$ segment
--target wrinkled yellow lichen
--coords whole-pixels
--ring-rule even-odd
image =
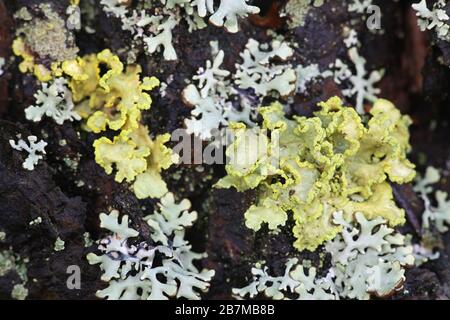
[[[96,55],[92,54],[85,57],[62,63],[62,71],[70,77],[69,84],[74,100],[77,104],[76,110],[82,118],[86,119],[86,129],[95,133],[100,133],[109,129],[121,132],[111,140],[106,137],[99,138],[94,143],[96,162],[105,169],[106,173],[111,174],[115,171],[115,180],[119,182],[126,181],[133,184],[132,188],[138,198],[161,197],[168,191],[160,173],[178,160],[172,153],[172,150],[164,145],[171,139],[169,134],[161,135],[152,140],[147,127],[140,123],[142,110],[149,110],[152,100],[147,92],[159,85],[159,81],[154,77],[144,77],[141,82],[140,76],[141,70],[139,65],[128,66],[125,71],[123,65],[118,57],[112,54],[110,50],[105,50]],[[101,65],[106,67],[106,72],[101,76]]]
[[[336,97],[318,105],[322,108],[311,118],[302,117],[286,118],[281,105],[277,103],[260,109],[263,120],[262,131],[246,130],[244,124],[232,124],[236,138],[226,151],[230,161],[226,168],[228,175],[218,182],[218,187],[227,188],[234,187],[239,191],[258,188],[258,202],[245,213],[246,225],[257,232],[263,223],[268,223],[270,229],[275,229],[285,224],[289,213],[292,212],[295,223],[293,233],[297,239],[294,245],[300,250],[314,250],[321,244],[333,238],[341,231],[341,227],[332,224],[332,213],[343,210],[350,221],[354,212],[362,212],[370,219],[380,216],[384,218],[393,226],[405,223],[404,211],[395,205],[389,181],[401,184],[409,182],[415,177],[414,165],[407,160],[406,155],[410,149],[408,128],[411,120],[406,116],[402,116],[392,103],[385,100],[377,100],[370,113],[372,117],[366,122],[351,108],[344,107],[341,100]],[[243,154],[250,155],[241,160]]]
[[[29,48],[35,55],[41,59],[47,59],[53,62],[60,62],[73,59],[76,57],[79,50],[76,45],[74,35],[67,27],[67,23],[57,11],[55,6],[47,2],[43,2],[34,6],[33,10],[21,9],[15,14],[17,25],[15,32],[17,36],[22,37]]]
[[[61,76],[60,64],[64,61],[74,59],[77,55],[78,51],[73,33],[66,28],[66,21],[56,12],[51,4],[47,3],[42,3],[37,5],[31,13],[26,7],[20,8],[14,15],[18,23],[15,33],[17,37],[14,41],[12,47],[15,55],[24,59],[19,65],[19,70],[23,73],[29,72],[34,74],[39,81],[45,82],[49,81],[56,76]],[[45,66],[41,61],[50,61],[50,65]]]

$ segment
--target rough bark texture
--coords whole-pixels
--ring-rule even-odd
[[[84,248],[83,233],[88,231],[94,240],[103,236],[99,226],[98,214],[115,208],[130,215],[132,224],[145,238],[149,233],[148,226],[144,223],[142,206],[151,211],[156,201],[138,201],[126,185],[117,183],[95,163],[92,145],[96,135],[81,131],[78,123],[66,123],[60,127],[46,118],[36,124],[25,120],[24,109],[34,102],[33,95],[38,86],[33,76],[20,73],[17,68],[18,60],[11,56],[11,42],[15,35],[14,12],[23,6],[30,8],[41,0],[0,1],[0,55],[7,58],[6,72],[0,79],[0,231],[6,232],[6,240],[0,243],[0,250],[10,248],[22,257],[27,257],[29,299],[90,299],[95,297],[95,291],[103,287],[98,266],[88,266],[85,256],[95,247]],[[232,70],[249,37],[267,42],[266,29],[271,26],[288,39],[299,43],[294,59],[294,65],[317,61],[323,68],[346,54],[341,33],[342,27],[346,25],[358,31],[362,43],[361,52],[367,59],[371,70],[385,68],[386,74],[381,84],[382,96],[391,100],[405,113],[410,114],[414,120],[412,131],[413,159],[417,161],[426,154],[427,163],[418,167],[422,170],[429,164],[450,171],[450,142],[448,138],[450,65],[450,45],[439,40],[435,47],[418,28],[409,1],[374,1],[382,6],[384,35],[375,35],[367,30],[364,23],[346,10],[348,1],[328,1],[319,8],[311,9],[305,26],[290,30],[277,14],[284,1],[258,1],[265,9],[263,15],[240,22],[242,32],[231,34],[210,25],[190,36],[185,28],[177,27],[174,32],[174,42],[179,58],[176,62],[165,62],[160,55],[147,56],[141,52],[138,59],[146,75],[155,75],[164,81],[174,75],[165,98],[154,92],[152,111],[144,114],[144,121],[154,134],[170,132],[182,126],[190,111],[179,98],[185,83],[210,56],[209,42],[216,39],[226,44],[224,68]],[[244,194],[231,190],[215,190],[212,185],[225,174],[222,167],[206,167],[201,171],[192,166],[179,166],[164,172],[164,178],[179,197],[188,197],[199,214],[199,221],[187,234],[197,250],[206,250],[209,256],[202,264],[217,271],[206,298],[230,298],[231,287],[243,285],[250,276],[250,268],[256,261],[265,260],[273,273],[282,273],[286,255],[307,258],[318,264],[318,254],[299,253],[294,250],[290,226],[286,226],[279,235],[269,237],[267,228],[256,234],[245,228],[243,215],[254,199],[252,191]],[[406,291],[395,298],[419,299],[450,298],[450,233],[443,237],[441,259],[407,271]],[[76,39],[81,55],[109,48],[125,59],[130,36],[121,29],[119,21],[108,17],[99,10],[95,23],[96,34],[78,33]],[[48,136],[47,156],[34,171],[23,171],[21,154],[13,151],[7,141],[20,133],[23,137],[32,134]],[[409,186],[394,186],[396,201],[407,211],[408,221],[405,230],[420,238],[422,203]],[[295,96],[294,112],[299,115],[310,115],[318,102],[334,95],[343,95],[332,80],[314,86],[307,94]],[[82,271],[82,290],[69,290],[66,285],[68,265],[79,265]],[[13,283],[18,281],[16,273],[0,277],[0,298],[9,298]],[[58,236],[65,240],[65,250],[56,252],[52,249]],[[48,1],[57,6],[62,16],[68,1]],[[30,227],[29,222],[40,216],[44,222]],[[80,159],[75,167],[67,166],[67,159]],[[450,192],[450,180],[446,179],[440,187]],[[437,128],[430,132],[429,127],[433,119],[437,120]],[[64,139],[67,143],[63,146],[59,142]],[[76,185],[83,180],[84,186]]]

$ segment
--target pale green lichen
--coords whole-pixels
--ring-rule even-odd
[[[416,11],[416,15],[418,18],[418,25],[422,31],[431,30],[435,30],[436,35],[443,40],[450,41],[449,33],[450,29],[450,25],[448,23],[450,18],[447,14],[446,10],[446,6],[447,2],[444,0],[439,0],[434,2],[431,9],[428,8],[426,0],[422,0],[418,3],[412,4],[412,8]]]
[[[41,89],[36,92],[34,96],[35,98],[35,105],[30,106],[25,109],[26,118],[34,122],[40,122],[43,116],[52,118],[57,124],[61,125],[66,121],[80,120],[81,118],[74,110],[74,105],[71,92],[68,88],[66,79],[60,77],[48,83],[42,83]]]
[[[54,250],[58,252],[59,251],[63,251],[65,248],[65,241],[63,241],[59,236],[55,241],[54,246]]]
[[[425,209],[422,215],[422,227],[427,231],[434,228],[440,233],[444,233],[449,230],[450,222],[450,200],[448,197],[448,193],[441,190],[434,191],[432,185],[437,184],[441,179],[441,174],[439,170],[431,166],[426,169],[424,177],[418,179],[414,189],[421,197],[424,202]],[[434,201],[433,200],[433,192],[434,194]],[[433,205],[433,201],[434,203],[437,205]]]
[[[0,277],[4,276],[9,272],[16,272],[22,282],[22,283],[15,285],[11,294],[13,299],[25,299],[29,291],[24,287],[28,280],[26,263],[27,264],[29,259],[23,259],[19,256],[15,254],[12,250],[5,250],[0,252]]]
[[[343,42],[348,49],[348,57],[353,65],[351,67],[338,58],[334,63],[330,65],[330,69],[323,72],[321,77],[332,77],[335,83],[343,87],[342,92],[344,96],[356,99],[355,107],[359,114],[363,114],[366,112],[365,107],[365,102],[374,103],[381,91],[376,85],[384,76],[384,69],[368,71],[367,69],[367,61],[359,52],[360,43],[358,39],[358,35],[356,31],[352,29],[344,28],[343,32],[345,36]]]
[[[139,232],[129,227],[128,218],[125,214],[119,223],[119,212],[114,210],[108,215],[102,213],[100,217],[101,227],[110,230],[113,234],[100,241],[99,249],[103,253],[99,255],[92,253],[88,254],[87,258],[90,264],[99,264],[103,272],[101,279],[109,282],[106,288],[97,292],[97,297],[115,300],[119,299],[163,300],[173,297],[200,300],[200,293],[206,291],[214,274],[213,270],[200,269],[194,264],[207,255],[194,252],[190,243],[185,238],[185,229],[191,226],[197,218],[197,213],[189,210],[192,204],[187,200],[176,203],[173,194],[168,193],[161,200],[158,211],[144,218],[152,231],[148,240],[137,245],[130,245],[129,238],[138,237]]]
[[[94,242],[93,241],[89,232],[85,232],[83,235],[84,241],[84,247],[87,247],[85,248],[92,246]]]
[[[224,58],[224,51],[219,49],[219,45],[217,41],[210,42],[213,59],[206,62],[206,67],[199,68],[196,75],[191,79],[195,82],[190,84],[182,91],[182,99],[185,104],[193,108],[191,112],[191,118],[185,119],[186,131],[189,134],[193,134],[203,140],[211,139],[215,131],[220,128],[228,126],[229,122],[237,121],[244,122],[250,126],[255,125],[256,111],[256,107],[246,98],[237,96],[236,91],[233,85],[233,81],[237,81],[236,77],[237,73],[233,74],[228,70],[221,68]],[[238,99],[240,99],[240,105],[238,109],[232,104]]]
[[[13,288],[11,295],[12,298],[18,300],[25,300],[28,295],[28,289],[22,284],[16,284]]]
[[[253,278],[250,284],[242,288],[232,288],[233,295],[243,298],[249,297],[254,299],[258,294],[262,293],[268,298],[276,300],[288,299],[286,296],[295,296],[295,299],[302,300],[337,300],[339,297],[335,291],[333,283],[331,280],[332,274],[330,273],[324,278],[316,278],[317,270],[313,267],[308,267],[305,261],[300,265],[297,258],[292,258],[287,261],[285,270],[283,276],[273,276],[269,275],[267,267],[262,267],[258,264],[253,267],[251,271]]]
[[[364,121],[353,108],[344,107],[341,100],[336,97],[318,105],[322,108],[311,118],[302,117],[286,118],[282,105],[276,103],[260,109],[263,122],[261,131],[247,130],[244,124],[234,124],[235,140],[226,150],[230,161],[226,168],[228,175],[218,182],[217,187],[227,188],[234,187],[239,191],[258,189],[258,201],[245,212],[246,225],[257,232],[264,223],[268,223],[270,229],[275,229],[285,224],[288,214],[292,212],[296,224],[292,231],[297,239],[294,245],[300,250],[314,250],[322,243],[333,238],[341,231],[341,227],[332,223],[331,218],[334,211],[343,210],[350,219],[354,212],[363,212],[368,219],[383,217],[393,226],[405,223],[404,211],[396,206],[389,181],[401,184],[409,182],[415,177],[414,165],[406,159],[406,154],[410,149],[408,127],[412,121],[406,116],[402,116],[393,104],[385,100],[378,100],[370,111],[371,117],[368,121]]]
[[[19,276],[23,281],[27,281],[27,271],[26,264],[28,261],[28,259],[22,259],[18,256],[14,254],[11,250],[0,251],[0,276],[5,275],[8,271],[12,270],[16,271]]]
[[[16,34],[23,37],[26,44],[31,51],[36,54],[42,59],[48,58],[52,61],[59,62],[75,58],[78,52],[73,35],[66,27],[66,23],[48,3],[43,3],[38,6],[40,15],[29,19],[30,13],[22,8],[16,15],[17,18],[24,18],[21,26],[17,29]]]
[[[284,15],[288,15],[288,24],[290,28],[294,28],[301,27],[305,25],[307,15],[312,7],[319,7],[324,4],[324,0],[291,0],[287,2],[287,3],[284,9]]]
[[[356,211],[354,223],[346,221],[342,212],[334,212],[333,217],[333,223],[342,227],[343,233],[325,245],[325,251],[331,258],[331,266],[326,273],[326,277],[318,277],[316,268],[311,266],[311,262],[304,260],[300,265],[297,258],[287,260],[284,275],[276,276],[269,275],[267,267],[263,268],[258,264],[251,270],[253,277],[252,282],[245,287],[232,289],[232,293],[242,298],[248,297],[253,298],[262,293],[268,298],[277,300],[290,298],[302,300],[335,300],[340,298],[351,299],[368,299],[372,296],[387,297],[401,288],[405,279],[405,268],[414,265],[413,247],[409,243],[407,238],[386,225],[387,221],[382,218],[366,219],[362,213]]]
[[[177,54],[173,45],[173,30],[181,25],[181,21],[185,21],[188,27],[189,32],[205,28],[207,24],[205,21],[206,15],[210,16],[208,20],[211,24],[219,27],[223,27],[229,32],[234,33],[238,32],[239,26],[239,18],[245,18],[251,14],[257,14],[260,10],[258,7],[248,4],[248,0],[223,0],[219,1],[209,0],[156,0],[138,3],[137,8],[133,9],[129,8],[125,2],[120,0],[101,0],[100,3],[107,14],[112,15],[121,20],[122,24],[122,29],[131,32],[134,40],[139,40],[146,44],[148,53],[152,54],[158,51],[162,51],[165,60],[177,60]]]
[[[380,217],[367,220],[361,212],[355,212],[355,223],[348,223],[344,218],[342,212],[336,212],[333,216],[333,222],[343,228],[343,232],[326,245],[327,252],[331,253],[331,259],[332,269],[335,276],[334,285],[340,296],[346,298],[363,300],[368,299],[373,295],[379,297],[387,297],[402,288],[405,278],[405,269],[414,265],[413,247],[406,242],[406,237],[386,225],[387,221]]]
[[[260,43],[253,39],[249,39],[244,49],[240,54],[241,60],[235,65],[237,70],[233,73],[221,68],[224,58],[224,51],[220,50],[217,42],[211,42],[213,61],[207,61],[206,68],[201,67],[193,78],[197,84],[191,83],[182,91],[182,99],[188,106],[193,107],[190,118],[185,120],[186,132],[194,135],[203,140],[209,140],[218,129],[226,127],[232,122],[242,122],[251,127],[256,126],[257,109],[261,100],[268,96],[287,97],[294,94],[296,87],[296,74],[289,61],[293,57],[294,51],[287,42],[276,40],[266,43]],[[252,99],[249,95],[241,94],[236,88],[247,90],[257,97]],[[236,101],[240,102],[237,107]]]
[[[38,141],[38,138],[35,136],[27,136],[28,143],[24,140],[18,135],[19,140],[16,143],[13,139],[9,140],[10,145],[14,150],[21,151],[26,151],[28,154],[25,160],[22,165],[24,169],[32,171],[38,163],[43,157],[46,153],[45,148],[48,144],[42,140]]]

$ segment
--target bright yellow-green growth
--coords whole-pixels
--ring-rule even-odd
[[[23,73],[31,72],[36,76],[39,81],[44,82],[50,81],[54,76],[61,76],[60,66],[63,61],[73,59],[76,57],[79,50],[76,45],[74,34],[67,27],[67,23],[60,14],[56,11],[54,6],[45,1],[33,7],[33,10],[28,10],[27,7],[22,7],[14,14],[17,24],[15,31],[17,37],[14,41],[12,47],[14,54],[23,59],[19,65],[19,70]],[[43,60],[51,62],[49,66],[42,65]]]
[[[296,238],[295,247],[301,250],[314,250],[321,244],[333,238],[342,230],[332,223],[332,213],[342,210],[349,221],[355,212],[363,212],[368,219],[379,216],[386,219],[392,227],[405,222],[404,211],[396,206],[389,181],[401,184],[409,182],[415,177],[414,165],[405,158],[410,149],[408,128],[411,122],[408,116],[402,116],[392,103],[385,100],[379,100],[374,104],[368,121],[364,121],[353,108],[344,107],[340,99],[335,97],[318,105],[322,108],[311,118],[302,117],[286,118],[281,105],[277,103],[259,109],[263,119],[262,130],[258,132],[246,129],[244,124],[233,124],[236,138],[226,151],[230,161],[226,168],[228,175],[218,182],[218,187],[227,188],[234,187],[239,191],[258,188],[258,202],[245,212],[246,226],[258,232],[263,223],[268,223],[270,229],[274,229],[285,224],[289,213],[293,214],[295,225],[293,232]]]
[[[169,191],[160,174],[162,170],[166,169],[178,161],[178,157],[165,145],[170,139],[170,134],[159,135],[152,139],[146,126],[141,123],[141,111],[150,109],[152,99],[147,92],[159,85],[159,80],[154,77],[145,77],[141,80],[140,74],[142,70],[139,65],[128,66],[125,71],[123,65],[119,58],[107,49],[100,53],[52,64],[52,70],[48,70],[44,66],[35,64],[34,57],[24,43],[23,39],[19,37],[14,41],[13,48],[15,54],[23,58],[19,66],[21,72],[33,72],[40,81],[49,81],[57,77],[64,76],[68,81],[77,112],[86,122],[84,128],[95,133],[100,133],[109,129],[119,131],[112,141],[106,137],[101,137],[94,142],[95,154],[95,160],[109,175],[116,171],[115,178],[117,182],[126,181],[133,184],[132,188],[138,198],[160,198]],[[101,75],[101,66],[106,67],[106,72]]]
[[[13,53],[17,56],[22,58],[23,60],[19,65],[19,70],[23,73],[30,72],[34,74],[39,81],[45,82],[50,81],[53,77],[53,71],[48,69],[44,65],[35,63],[35,59],[33,55],[26,45],[21,37],[19,37],[14,40],[12,45]],[[52,64],[52,69],[57,69],[57,63]]]
[[[86,129],[95,133],[100,133],[108,129],[121,132],[112,140],[106,137],[99,138],[94,143],[96,162],[103,167],[109,175],[116,170],[115,180],[119,182],[125,180],[130,183],[134,182],[132,188],[138,198],[162,197],[168,190],[159,172],[170,167],[177,159],[170,149],[164,145],[171,139],[169,134],[161,135],[152,140],[147,127],[140,122],[142,110],[149,110],[152,100],[147,92],[159,85],[159,81],[154,77],[147,77],[140,79],[141,69],[139,65],[124,67],[119,58],[107,50],[94,54],[71,61],[65,61],[62,65],[62,71],[71,78],[69,84],[74,100],[77,104],[76,110],[86,121]],[[106,67],[107,71],[101,76],[101,65]]]

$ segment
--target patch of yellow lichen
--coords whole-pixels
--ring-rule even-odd
[[[120,182],[125,181],[132,183],[132,188],[138,198],[161,197],[168,191],[166,185],[161,176],[161,171],[168,168],[177,161],[177,157],[172,154],[172,150],[164,145],[171,139],[169,134],[162,135],[152,138],[147,127],[141,123],[141,112],[150,108],[152,100],[147,92],[159,85],[159,80],[154,77],[148,77],[140,78],[141,69],[139,65],[128,66],[125,70],[123,65],[118,57],[112,54],[110,50],[104,50],[96,55],[92,54],[72,61],[67,61],[62,64],[62,70],[69,78],[69,86],[72,92],[73,99],[77,104],[76,110],[85,121],[85,129],[97,133],[101,133],[109,129],[120,132],[112,140],[106,137],[99,138],[94,143],[96,161],[109,175],[115,171],[115,181]],[[101,66],[106,67],[106,72],[101,75]]]
[[[53,72],[47,68],[43,65],[35,63],[35,59],[31,51],[27,47],[21,37],[19,37],[14,40],[12,45],[13,53],[17,56],[22,58],[23,60],[19,65],[20,72],[24,73],[28,73],[28,72],[32,73],[36,76],[39,81],[45,82],[50,81],[53,77]],[[57,69],[56,63],[54,66],[55,70]]]
[[[406,116],[402,116],[392,103],[385,100],[378,100],[372,108],[368,121],[358,115],[353,108],[344,107],[341,100],[336,97],[319,104],[321,110],[315,113],[314,117],[295,117],[289,120],[285,115],[282,105],[275,103],[260,110],[263,121],[261,131],[246,130],[245,124],[232,124],[235,134],[235,141],[226,149],[230,162],[226,167],[228,175],[218,182],[218,187],[227,188],[233,187],[240,191],[258,189],[258,202],[245,212],[246,226],[258,232],[264,222],[273,230],[285,224],[289,213],[292,213],[295,223],[293,230],[296,239],[294,246],[300,250],[314,250],[326,241],[333,239],[341,230],[340,226],[334,225],[332,221],[333,213],[342,211],[347,219],[351,220],[355,212],[361,212],[369,219],[382,216],[392,227],[405,223],[404,211],[395,204],[389,182],[404,183],[411,182],[415,175],[414,165],[408,161],[406,155],[410,149],[408,127],[412,121]],[[251,155],[244,160],[241,155]]]

